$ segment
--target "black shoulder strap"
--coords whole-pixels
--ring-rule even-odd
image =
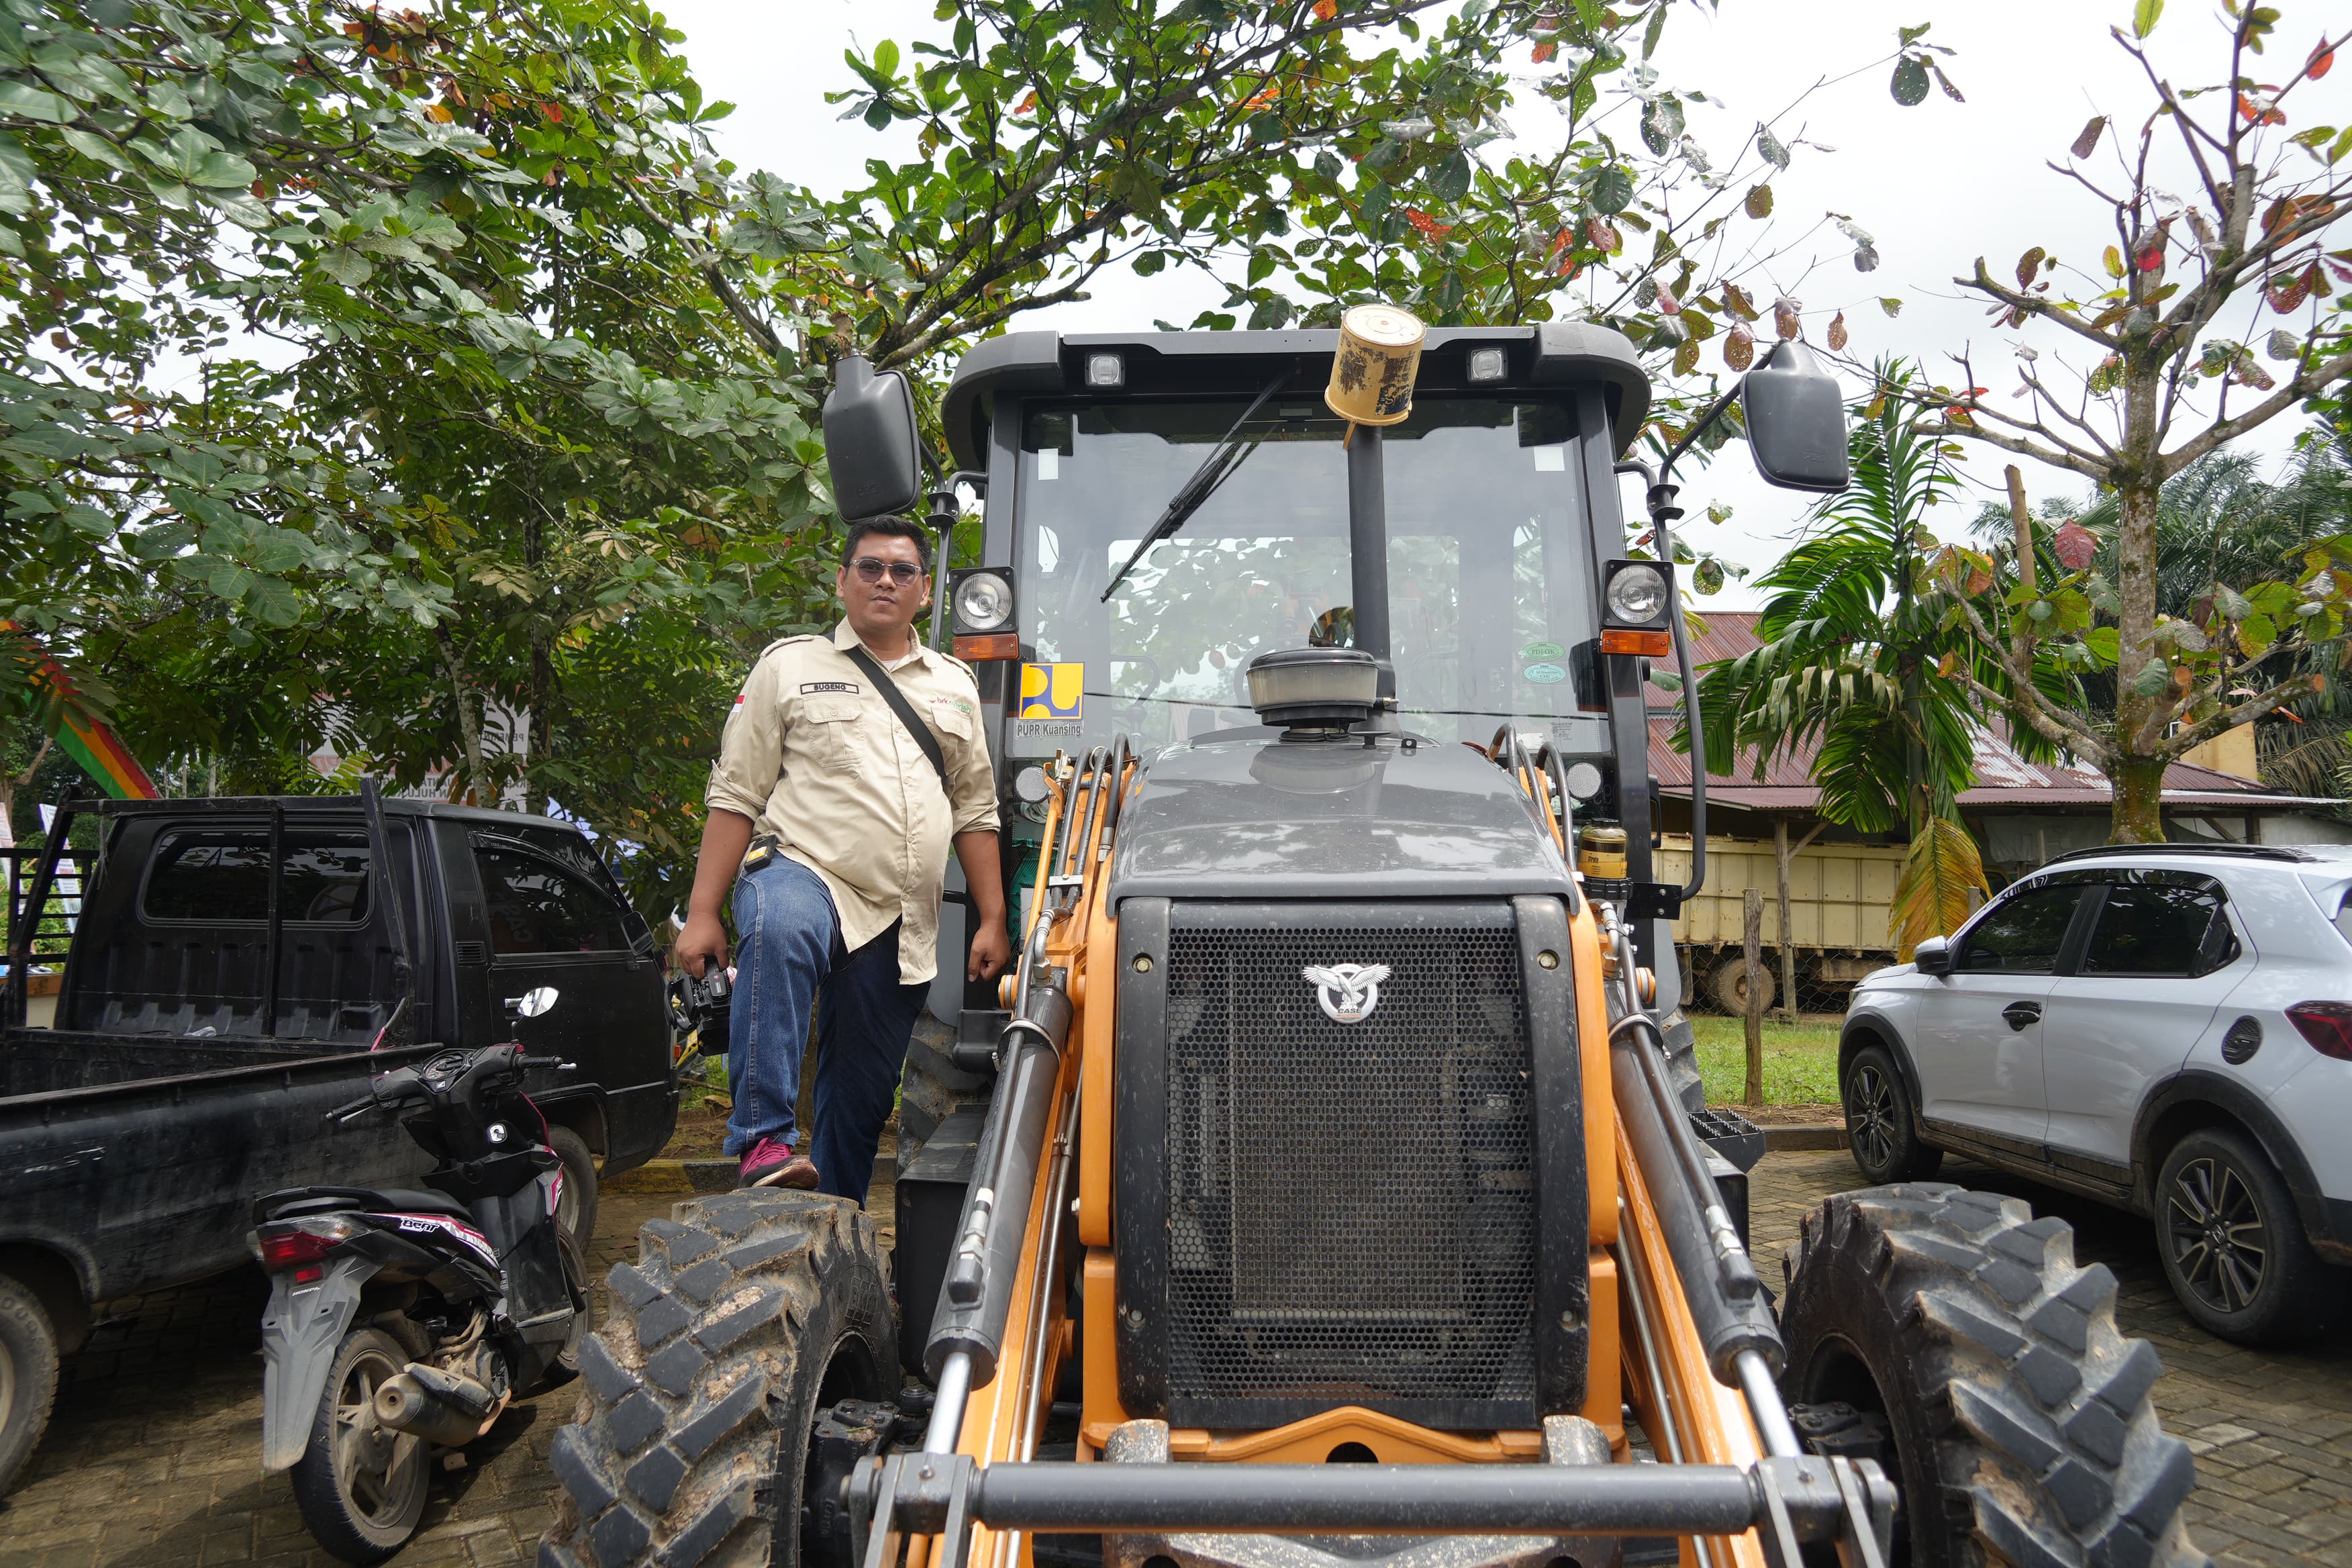
[[[861,644],[853,643],[846,650],[847,657],[863,670],[916,742],[937,773],[943,790],[952,795],[940,742],[890,676]]]

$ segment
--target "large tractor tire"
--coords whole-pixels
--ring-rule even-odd
[[[554,1436],[550,1463],[564,1489],[539,1558],[541,1568],[795,1568],[802,1561],[802,1504],[812,1429],[820,1411],[842,1399],[886,1399],[898,1386],[896,1336],[879,1247],[869,1217],[846,1199],[792,1190],[751,1190],[678,1203],[672,1219],[648,1221],[640,1231],[638,1261],[612,1268],[613,1320],[580,1349],[585,1393],[573,1423]]]
[[[995,1075],[985,1071],[972,1071],[956,1066],[950,1056],[956,1031],[925,1014],[919,1017],[908,1048],[902,1075],[898,1119],[896,1169],[902,1177],[914,1157],[930,1139],[938,1126],[965,1102],[984,1100]]]
[[[2208,1559],[2189,1542],[2179,1512],[2196,1478],[2187,1445],[2162,1432],[2148,1394],[2162,1367],[2151,1345],[2121,1335],[2115,1318],[2116,1279],[2105,1266],[2074,1264],[2070,1226],[2055,1218],[2034,1218],[2023,1201],[1926,1182],[1837,1194],[1804,1219],[1789,1261],[1781,1325],[1789,1353],[1783,1392],[1797,1407],[1845,1404],[1892,1440],[1891,1474],[1903,1500],[1895,1560],[1916,1568],[2201,1568]]]

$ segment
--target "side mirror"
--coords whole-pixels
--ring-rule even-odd
[[[911,390],[905,377],[895,372],[877,374],[863,356],[846,355],[835,364],[835,384],[825,399],[822,413],[824,440],[838,510],[845,521],[856,521],[911,511],[922,499],[919,441]]]
[[[1918,973],[1937,975],[1948,974],[1953,967],[1954,957],[1948,938],[1935,935],[1916,943],[1913,961]]]
[[[560,996],[560,991],[554,986],[541,986],[532,989],[520,997],[508,999],[506,1005],[519,1017],[528,1018],[541,1016],[548,1012],[554,1006]]]
[[[1779,342],[1745,378],[1742,390],[1743,409],[1749,445],[1760,476],[1776,487],[1830,493],[1843,490],[1851,480],[1845,413],[1839,385],[1801,342],[1791,340]]]

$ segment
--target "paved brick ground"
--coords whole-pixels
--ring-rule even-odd
[[[242,1274],[125,1306],[69,1365],[47,1439],[0,1510],[0,1568],[210,1568],[216,1563],[331,1568],[302,1526],[285,1479],[259,1475],[259,1281]],[[2155,1342],[2169,1369],[2155,1393],[2168,1423],[2198,1447],[2201,1487],[2190,1504],[2197,1540],[2226,1565],[2352,1563],[2352,1343],[2295,1354],[2256,1353],[2224,1345],[2194,1329],[2170,1300],[2142,1223],[1976,1167],[1955,1163],[1948,1174],[1968,1184],[2015,1193],[2076,1225],[2079,1258],[2106,1262],[2122,1280],[2125,1327]],[[404,1568],[478,1568],[530,1562],[552,1505],[546,1449],[575,1398],[566,1388],[517,1406],[461,1469],[436,1477],[422,1534],[397,1561]],[[1774,1153],[1759,1168],[1753,1203],[1756,1249],[1769,1265],[1793,1238],[1799,1215],[1825,1194],[1856,1180],[1843,1153]],[[671,1195],[604,1194],[593,1272],[630,1255],[640,1222],[667,1211]],[[888,1187],[877,1185],[876,1209],[887,1226]]]
[[[2193,1325],[2178,1306],[2163,1277],[2147,1222],[1967,1162],[1948,1161],[1941,1179],[2026,1198],[2039,1212],[2064,1217],[2076,1228],[2076,1259],[2107,1264],[2121,1283],[2119,1314],[2125,1331],[2151,1340],[2168,1368],[2153,1395],[2168,1428],[2189,1440],[2197,1456],[2200,1484],[2189,1505],[2194,1540],[2223,1565],[2352,1564],[2352,1339],[2297,1352],[2253,1352],[2216,1341]],[[1853,1166],[1844,1152],[1770,1154],[1756,1173],[1750,1205],[1753,1248],[1777,1286],[1780,1255],[1795,1239],[1799,1217],[1829,1193],[1859,1184]]]

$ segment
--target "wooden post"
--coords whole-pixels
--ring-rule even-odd
[[[1776,819],[1774,825],[1779,926],[1778,934],[1780,977],[1780,1012],[1783,1021],[1793,1024],[1798,1020],[1798,996],[1795,980],[1794,945],[1791,915],[1790,873],[1792,858],[1787,821],[1784,817]]]
[[[1753,1108],[1763,1105],[1762,1062],[1762,985],[1767,982],[1760,957],[1762,896],[1760,890],[1749,887],[1744,893],[1743,960],[1746,988],[1745,1024],[1746,1064],[1745,1103]]]

